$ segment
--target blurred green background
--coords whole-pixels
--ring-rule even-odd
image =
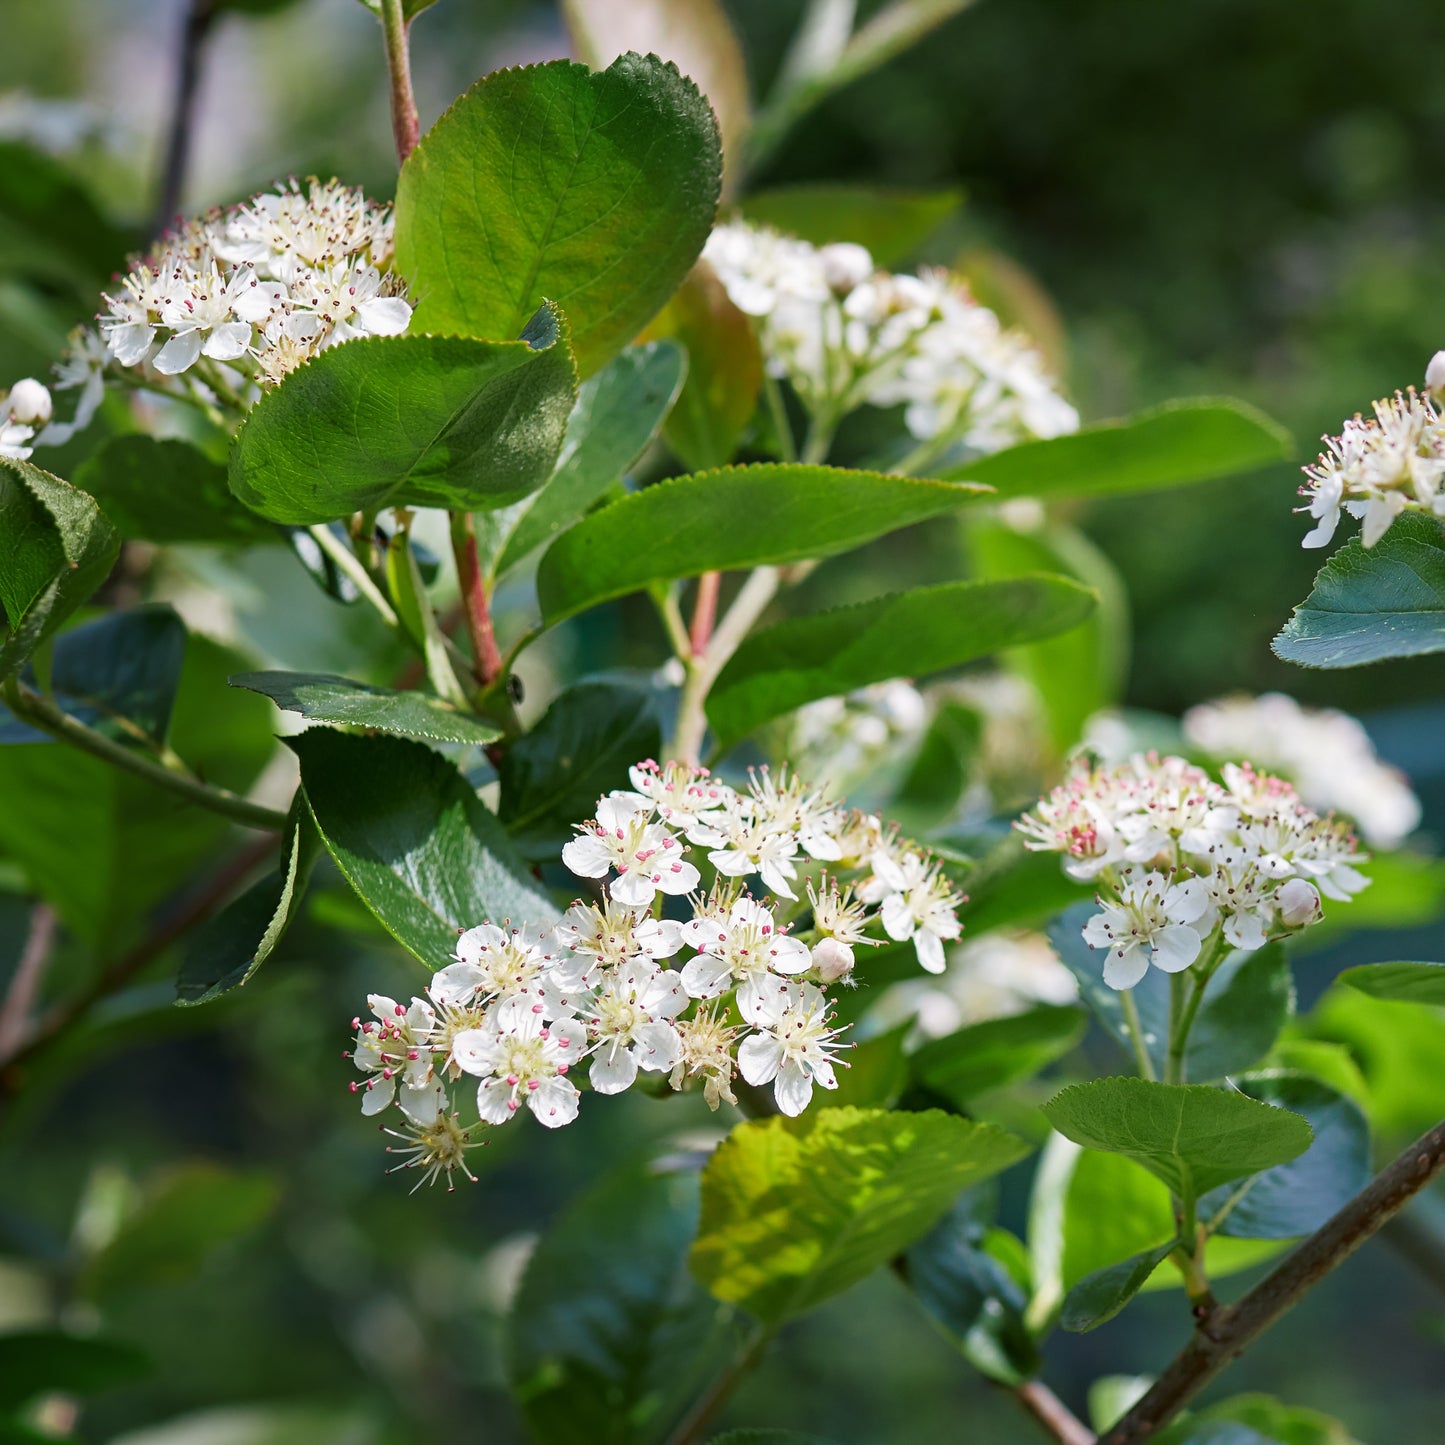
[[[1114,416],[1171,396],[1229,393],[1280,419],[1308,461],[1321,434],[1376,397],[1417,381],[1445,334],[1440,156],[1445,152],[1445,41],[1437,5],[1324,0],[1306,9],[1280,0],[982,0],[916,49],[819,108],[791,134],[756,184],[825,179],[965,191],[967,202],[916,260],[965,263],[987,299],[1063,341],[1063,367],[1086,419]],[[452,1198],[382,1180],[377,1139],[345,1091],[347,1024],[368,989],[416,984],[333,887],[247,995],[202,1012],[173,1011],[165,978],[130,993],[49,1064],[0,1124],[0,1327],[57,1317],[79,1327],[98,1319],[154,1362],[146,1383],[100,1396],[82,1418],[85,1439],[199,1445],[523,1439],[503,1385],[501,1314],[528,1241],[589,1179],[667,1134],[718,1127],[702,1107],[613,1099],[556,1137],[495,1130],[478,1186]],[[1092,507],[1076,519],[1129,578],[1133,643],[1128,702],[1169,712],[1233,689],[1281,689],[1366,714],[1387,757],[1405,767],[1427,801],[1427,833],[1445,826],[1444,661],[1395,662],[1356,673],[1305,673],[1274,661],[1267,642],[1307,591],[1320,557],[1300,550],[1292,468]],[[377,24],[355,0],[300,0],[222,19],[208,57],[186,209],[237,199],[287,173],[337,175],[386,195],[394,173]],[[150,207],[181,7],[172,0],[8,0],[0,58],[0,136],[58,144],[110,217],[141,225]],[[856,1445],[927,1440],[1030,1441],[1035,1429],[1008,1399],[976,1379],[889,1279],[876,1279],[793,1328],[724,1416],[731,1423],[792,1425]],[[1255,1387],[1336,1413],[1366,1442],[1439,1441],[1445,1297],[1384,1244],[1349,1264],[1231,1372],[1228,1391]],[[517,0],[443,0],[415,25],[414,56],[424,126],[484,71],[567,52],[554,7]],[[186,1269],[145,1260],[98,1279],[76,1269],[137,1191],[158,1190],[177,1168],[221,1241]],[[0,375],[43,374],[69,326],[88,317],[71,288],[25,269],[0,219]],[[1049,1369],[1075,1406],[1095,1373],[1147,1371],[1182,1334],[1178,1296],[1152,1296],[1098,1334],[1052,1340]],[[765,94],[802,7],[798,0],[733,0],[756,94]],[[1364,937],[1300,961],[1306,999],[1344,962],[1441,953],[1438,929]],[[22,898],[0,893],[0,960],[18,956],[26,920]],[[86,101],[89,112],[26,109],[18,94]],[[1007,1181],[1005,1215],[1019,1221],[1028,1166]]]

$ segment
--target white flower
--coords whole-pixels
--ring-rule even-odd
[[[1115,989],[1130,989],[1141,981],[1151,963],[1169,973],[1181,971],[1194,962],[1203,947],[1201,933],[1190,925],[1199,921],[1209,907],[1208,894],[1197,878],[1173,885],[1162,873],[1150,872],[1125,882],[1116,901],[1100,900],[1102,911],[1087,922],[1082,935],[1090,947],[1109,950],[1104,969],[1104,982]]]
[[[811,954],[812,965],[823,984],[834,983],[851,975],[855,962],[852,946],[835,938],[825,937],[812,947]]]
[[[711,777],[708,769],[675,762],[660,766],[649,758],[629,769],[629,777],[636,792],[652,804],[662,822],[684,833],[700,822],[705,823],[737,799],[734,790]]]
[[[1427,390],[1433,393],[1438,393],[1445,388],[1445,351],[1437,351],[1431,358],[1427,366],[1424,379]]]
[[[955,911],[962,898],[956,893],[938,865],[929,862],[917,852],[907,850],[896,857],[881,849],[873,858],[874,874],[859,892],[863,901],[879,903],[884,930],[893,941],[913,941],[919,962],[928,973],[943,973],[945,965],[943,941],[957,938],[963,930]]]
[[[683,926],[687,942],[701,952],[682,969],[681,980],[688,994],[695,998],[712,998],[736,985],[738,1010],[750,1023],[758,1012],[760,996],[771,973],[794,974],[804,972],[812,965],[808,945],[778,929],[773,913],[763,904],[745,896],[733,903],[725,921],[704,913]]]
[[[24,378],[14,383],[4,401],[0,403],[0,410],[17,423],[34,426],[42,426],[51,420],[53,412],[52,400],[49,390],[42,384],[32,378]]]
[[[576,901],[556,926],[554,936],[561,947],[606,968],[614,968],[640,961],[655,961],[670,957],[683,947],[682,925],[672,920],[656,919],[643,910],[621,905],[610,899],[601,908]]]
[[[434,973],[429,992],[439,1006],[467,1004],[477,997],[491,999],[515,995],[537,983],[548,969],[558,961],[558,954],[545,948],[549,936],[526,928],[506,930],[491,924],[482,924],[465,932],[459,937],[456,952],[457,962]]]
[[[486,1027],[458,1035],[453,1042],[453,1056],[462,1070],[482,1079],[477,1096],[478,1115],[487,1123],[502,1124],[525,1102],[539,1122],[552,1129],[569,1123],[577,1116],[579,1091],[566,1077],[569,1067],[582,1056],[585,1045],[585,1026],[574,1016],[545,1021],[543,1005],[526,997],[514,997],[497,1004],[490,1013]]]
[[[217,254],[233,264],[252,263],[263,275],[289,284],[310,269],[326,269],[357,257],[380,268],[389,264],[392,248],[392,216],[390,208],[370,202],[359,188],[348,188],[335,181],[321,183],[312,177],[303,187],[294,180],[274,194],[257,195],[218,224],[213,243]]]
[[[37,439],[37,445],[56,446],[65,444],[77,432],[88,426],[103,399],[105,381],[104,374],[111,355],[99,331],[81,327],[71,333],[66,351],[55,369],[57,391],[79,390],[74,416],[70,422],[52,421]]]
[[[777,981],[764,992],[756,1021],[758,1031],[744,1039],[738,1050],[738,1068],[749,1084],[760,1085],[775,1081],[775,1100],[783,1115],[797,1116],[810,1104],[814,1083],[829,1090],[837,1087],[832,1056],[839,1047],[837,1031],[828,1026],[827,998],[812,984]]]
[[[372,994],[367,1000],[375,1021],[353,1020],[356,1036],[352,1059],[358,1069],[371,1075],[362,1091],[362,1113],[369,1116],[384,1110],[396,1095],[399,1080],[404,1100],[411,1091],[425,1090],[431,1083],[433,1063],[431,1036],[436,1017],[434,1009],[425,1001],[415,997],[408,1008],[388,996]],[[358,1092],[358,1084],[351,1084],[352,1092]]]
[[[589,1077],[593,1087],[602,1095],[622,1092],[633,1084],[639,1068],[654,1071],[672,1071],[682,1054],[682,1043],[670,1020],[690,1002],[679,975],[645,963],[605,976],[584,1012],[595,1047]]]
[[[7,419],[0,418],[0,457],[7,457],[18,460],[28,459],[32,453],[32,448],[26,445],[34,435],[34,429],[29,426],[16,424]]]
[[[400,1105],[408,1123],[404,1130],[384,1129],[385,1133],[402,1141],[403,1147],[388,1146],[386,1152],[400,1157],[401,1161],[386,1172],[415,1168],[423,1171],[412,1192],[445,1174],[449,1193],[454,1191],[451,1174],[458,1169],[472,1182],[477,1181],[465,1161],[466,1150],[476,1145],[461,1127],[457,1114],[451,1110],[443,1085],[437,1082],[422,1090],[404,1090]]]
[[[668,1080],[673,1089],[680,1090],[687,1078],[700,1077],[704,1080],[704,1096],[709,1108],[715,1111],[723,1100],[735,1105],[737,1101],[730,1086],[736,1068],[732,1050],[738,1029],[727,1026],[719,1008],[699,1008],[692,1018],[678,1021],[675,1027],[681,1044],[681,1052]]]
[[[292,341],[314,343],[318,350],[361,336],[395,336],[407,331],[411,317],[411,304],[398,295],[383,293],[383,276],[374,266],[341,264],[326,271],[303,271],[292,283],[289,309],[281,331]]]
[[[579,836],[564,847],[562,858],[567,867],[580,876],[600,878],[614,870],[619,874],[608,887],[613,900],[628,907],[649,908],[657,891],[672,895],[686,894],[696,888],[701,878],[696,867],[682,859],[683,847],[667,827],[649,822],[650,804],[634,795],[618,794],[599,800],[594,822],[578,827]]]
[[[1317,922],[1323,912],[1319,891],[1310,883],[1302,879],[1290,879],[1279,888],[1276,899],[1279,909],[1280,920],[1284,926],[1291,929],[1304,927]]]

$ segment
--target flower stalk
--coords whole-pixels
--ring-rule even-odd
[[[404,0],[381,0],[381,14],[390,87],[391,113],[394,139],[399,164],[404,164],[418,143],[420,130],[411,76],[409,53],[409,21],[405,15]]]

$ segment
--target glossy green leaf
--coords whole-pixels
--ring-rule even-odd
[[[591,374],[637,335],[687,274],[709,233],[719,192],[722,159],[713,114],[694,84],[658,58],[626,54],[599,74],[566,60],[499,71],[480,80],[447,111],[406,160],[397,186],[396,263],[419,301],[414,325],[423,330],[495,338],[514,337],[545,299],[556,302],[568,316],[581,373]]]
[[[444,966],[454,950],[459,931],[484,922],[551,924],[558,911],[532,881],[499,823],[449,761],[419,743],[386,736],[356,737],[325,728],[314,728],[287,741],[300,759],[302,784],[322,841],[345,877],[387,931],[433,970]]]
[[[151,1373],[150,1361],[133,1347],[101,1337],[73,1334],[59,1330],[37,1329],[0,1333],[0,1410],[11,1410],[42,1394],[57,1391],[72,1395],[89,1395],[133,1382]]]
[[[269,696],[278,707],[320,721],[358,726],[432,741],[483,745],[498,739],[500,732],[489,724],[428,693],[417,691],[399,692],[330,674],[267,671],[237,674],[229,679],[231,685]]]
[[[75,473],[75,484],[95,498],[123,537],[162,543],[243,543],[281,540],[275,527],[242,506],[228,487],[226,467],[185,441],[127,434],[110,440],[84,461]]]
[[[962,204],[964,194],[958,190],[923,192],[841,183],[807,183],[759,191],[747,197],[738,208],[746,219],[801,238],[817,246],[848,241],[866,247],[880,268],[895,269],[914,254]]]
[[[976,490],[955,484],[819,466],[761,464],[693,474],[659,483],[590,515],[556,540],[543,557],[538,570],[538,591],[544,617],[549,625],[610,599],[640,590],[655,582],[699,575],[704,572],[802,560],[845,552],[889,531],[955,510],[980,495]]]
[[[1027,1301],[1024,1289],[999,1260],[987,1251],[989,1217],[977,1208],[978,1190],[965,1193],[937,1225],[905,1254],[906,1277],[913,1296],[947,1338],[951,1340],[969,1362],[988,1378],[1012,1386],[1036,1375],[1040,1364],[1037,1347],[1023,1317]]]
[[[671,342],[655,341],[628,348],[579,387],[555,470],[539,491],[512,508],[490,514],[505,532],[495,573],[501,576],[578,519],[618,483],[654,439],[682,387],[687,365],[685,355]]]
[[[1115,1317],[1139,1291],[1148,1279],[1175,1248],[1179,1241],[1172,1239],[1154,1248],[1088,1275],[1070,1290],[1062,1306],[1060,1322],[1064,1329],[1074,1332],[1088,1332]]]
[[[1393,658],[1421,655],[1445,649],[1445,540],[1439,519],[1414,514],[1398,517],[1382,539],[1367,551],[1357,536],[1329,558],[1318,575],[1307,599],[1298,606],[1271,646],[1283,661],[1316,668],[1346,668]]]
[[[584,680],[560,693],[533,729],[508,747],[498,767],[501,788],[498,816],[525,857],[540,859],[554,858],[574,835],[574,826],[592,817],[599,797],[612,790],[630,788],[628,770],[633,764],[662,752],[661,726],[653,695],[644,688],[604,679]]]
[[[523,1275],[507,1324],[508,1372],[515,1398],[534,1438],[555,1445],[658,1445],[738,1344],[739,1330],[729,1311],[701,1289],[688,1274],[687,1257],[698,1219],[697,1173],[645,1163],[624,1165],[575,1198],[543,1233]],[[607,1248],[598,1249],[599,1231],[606,1236]]]
[[[944,474],[950,478],[988,483],[1003,497],[1026,496],[1043,498],[1095,496],[1159,489],[1249,471],[1289,458],[1291,441],[1282,428],[1251,406],[1231,399],[1175,400],[1125,419],[1095,424],[1070,435],[1028,442],[960,464]]]
[[[925,1044],[909,1058],[911,1077],[959,1106],[986,1090],[1031,1077],[1076,1047],[1088,1022],[1082,1010],[1068,1006],[1039,1005],[1023,1013],[976,1023]]]
[[[299,525],[329,522],[355,512],[402,506],[483,510],[512,503],[540,487],[553,471],[575,395],[575,380],[564,327],[554,308],[543,308],[516,340],[484,341],[444,336],[411,335],[362,338],[323,352],[265,395],[252,409],[232,444],[229,480],[231,489],[249,508],[275,521]]]
[[[1280,944],[1271,944],[1250,954],[1233,950],[1214,973],[1190,1033],[1184,1061],[1187,1078],[1196,1082],[1225,1077],[1257,1065],[1268,1053],[1292,1013],[1294,993],[1288,955]],[[1125,1050],[1133,1051],[1118,992],[1103,983],[1101,957],[1082,940],[1082,928],[1096,908],[1080,903],[1068,909],[1047,932],[1060,959],[1078,979],[1083,1000]],[[1151,969],[1132,992],[1150,1055],[1157,1072],[1163,1074],[1168,1036],[1169,980],[1162,970]]]
[[[706,713],[721,745],[730,745],[762,724],[808,703],[895,677],[919,677],[954,667],[1009,647],[1067,630],[1086,618],[1095,606],[1094,593],[1067,578],[1039,576],[996,582],[954,582],[928,586],[777,624],[747,638],[722,670],[709,693]]]
[[[257,1226],[271,1213],[280,1194],[272,1177],[256,1172],[242,1173],[207,1163],[189,1163],[169,1175],[105,1247],[87,1265],[81,1281],[83,1291],[94,1300],[117,1300],[140,1288],[172,1284],[196,1276],[214,1250]]]
[[[718,1298],[741,1305],[765,1323],[776,1323],[804,1312],[870,1274],[926,1232],[962,1190],[1006,1168],[1027,1153],[1027,1144],[997,1129],[936,1111],[909,1113],[841,1108],[813,1111],[795,1119],[777,1117],[740,1124],[715,1153],[703,1173],[702,1217],[691,1257],[692,1271]]]
[[[1445,1005],[1445,965],[1432,962],[1398,962],[1361,965],[1346,969],[1339,976],[1339,981],[1375,998],[1440,1006]]]
[[[1043,1114],[1061,1134],[1088,1148],[1121,1154],[1141,1164],[1176,1193],[1203,1194],[1217,1186],[1293,1159],[1308,1149],[1313,1135],[1307,1122],[1299,1116],[1236,1093],[1201,1085],[1173,1085],[1132,1078],[1109,1078],[1067,1087],[1043,1106]]]
[[[1234,1083],[1248,1096],[1303,1116],[1313,1129],[1313,1143],[1301,1156],[1230,1186],[1224,1186],[1199,1200],[1200,1217],[1212,1231],[1238,1238],[1290,1239],[1311,1233],[1369,1183],[1372,1174],[1369,1125],[1358,1104],[1323,1083],[1300,1074],[1268,1074],[1238,1077]]]
[[[247,982],[271,955],[300,911],[320,843],[303,796],[298,794],[289,814],[279,865],[188,938],[176,983],[177,1004],[186,1005],[204,1004]]]

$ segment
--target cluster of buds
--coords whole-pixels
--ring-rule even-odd
[[[816,247],[760,226],[736,220],[715,228],[703,252],[737,308],[755,319],[769,373],[787,380],[811,414],[832,424],[860,406],[903,406],[907,431],[921,442],[936,443],[940,452],[954,444],[985,454],[1028,438],[1057,436],[1078,429],[1078,413],[1062,396],[1030,340],[1004,326],[995,313],[975,300],[961,281],[941,269],[901,276],[878,270],[866,248],[847,242]]]
[[[1344,902],[1368,883],[1355,866],[1365,860],[1347,823],[1309,810],[1289,783],[1244,765],[1226,764],[1222,784],[1181,758],[1149,754],[1111,768],[1085,763],[1016,823],[1028,849],[1061,853],[1069,876],[1097,882],[1100,911],[1083,928],[1089,946],[1107,950],[1103,981],[1114,989],[1130,989],[1141,981],[1151,963],[1167,972],[1181,972],[1223,944],[1249,951],[1319,921],[1322,895]]]
[[[447,1098],[447,1085],[474,1078],[478,1120],[495,1127],[525,1108],[545,1127],[560,1127],[577,1118],[580,1096],[574,1070],[599,1094],[620,1094],[649,1072],[675,1091],[699,1084],[710,1107],[735,1102],[734,1079],[772,1088],[778,1109],[790,1116],[804,1111],[816,1087],[835,1088],[841,1030],[833,1027],[828,989],[851,980],[858,945],[911,940],[924,969],[942,972],[945,941],[959,936],[958,897],[934,860],[871,817],[839,807],[786,772],[756,771],[746,789],[734,789],[695,766],[647,761],[631,769],[632,789],[606,794],[561,855],[572,873],[598,882],[596,898],[575,903],[554,927],[481,924],[461,934],[455,956],[408,1005],[373,994],[368,1019],[357,1019],[353,1062],[364,1078],[353,1084],[367,1115],[398,1106],[406,1121],[404,1167],[423,1167],[425,1179],[462,1167],[471,1140]],[[769,892],[744,891],[755,876]]]

